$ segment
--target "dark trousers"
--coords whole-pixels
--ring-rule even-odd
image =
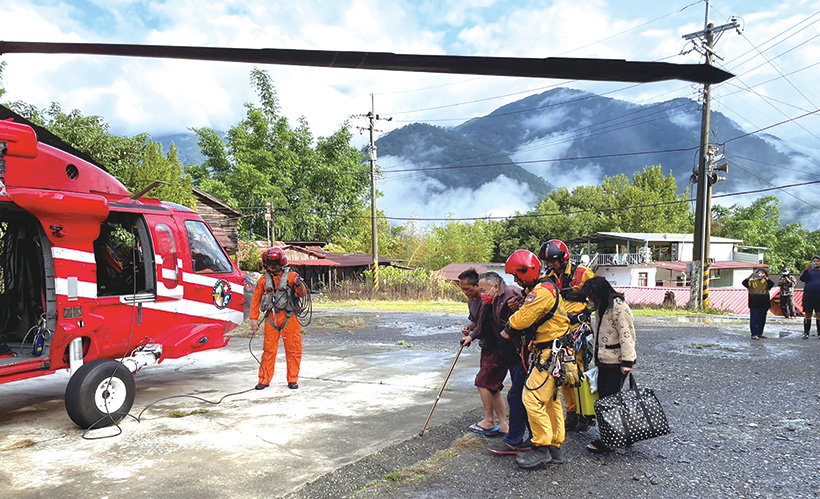
[[[620,391],[627,375],[623,374],[620,369],[620,365],[599,364],[598,369],[598,378],[597,382],[599,398],[603,398],[609,395],[611,395]]]
[[[781,300],[780,298],[782,312],[784,317],[787,318],[796,317],[796,312],[793,301],[793,296],[781,296]]]
[[[767,308],[750,308],[750,331],[752,337],[758,336],[762,336],[765,326],[768,310]]]
[[[524,368],[523,364],[519,361],[509,367],[509,373],[511,381],[511,386],[508,392],[507,398],[509,407],[509,431],[503,442],[512,445],[517,445],[522,443],[530,432],[527,414],[525,407],[522,400],[522,393],[527,377],[527,373]]]

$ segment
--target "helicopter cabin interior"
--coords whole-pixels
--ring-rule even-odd
[[[46,275],[51,273],[51,259],[44,256],[50,253],[50,245],[40,225],[33,216],[10,203],[0,203],[0,365],[17,362],[22,357],[29,359],[47,354],[48,342],[48,331],[54,331],[56,316],[47,316],[48,303],[55,303],[54,289],[46,287]]]
[[[11,203],[0,203],[0,365],[12,364],[21,361],[48,357],[50,340],[56,325],[56,295],[51,246],[39,222],[35,217]],[[97,298],[126,295],[155,296],[155,280],[149,231],[144,219],[140,214],[113,212],[101,225],[99,237],[93,244],[97,275]],[[69,284],[68,295],[78,292]]]

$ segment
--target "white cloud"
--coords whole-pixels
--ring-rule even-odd
[[[533,206],[536,200],[528,187],[503,175],[498,176],[494,181],[483,184],[478,189],[462,188],[446,188],[441,182],[421,174],[397,176],[388,174],[376,187],[384,194],[379,200],[378,205],[388,217],[406,217],[429,218],[504,216],[512,215],[517,211],[526,212]],[[402,169],[418,168],[407,158],[385,156],[380,159],[380,165],[401,165]]]

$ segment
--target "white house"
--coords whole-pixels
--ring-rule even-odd
[[[595,234],[566,241],[575,251],[588,257],[578,256],[582,261],[587,259],[597,275],[606,277],[613,285],[649,287],[658,286],[689,286],[687,264],[693,260],[694,234],[654,233],[632,233],[600,232]],[[742,240],[716,237],[710,237],[711,287],[740,287],[743,279],[756,267],[769,267],[762,264],[764,252],[768,248],[742,246]]]

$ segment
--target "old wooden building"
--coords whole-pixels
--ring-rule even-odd
[[[203,219],[209,224],[213,231],[216,238],[230,256],[236,257],[239,248],[238,244],[239,240],[238,221],[243,215],[240,211],[231,207],[212,195],[195,187],[193,190],[196,200],[196,210]]]

